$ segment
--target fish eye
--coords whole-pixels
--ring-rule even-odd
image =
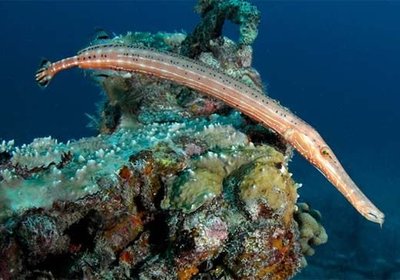
[[[328,148],[326,147],[322,147],[320,150],[320,152],[323,156],[328,157],[330,157],[330,152]]]

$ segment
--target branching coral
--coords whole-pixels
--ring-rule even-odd
[[[200,53],[209,51],[209,42],[221,36],[223,25],[226,19],[231,21],[236,24],[239,24],[240,32],[239,45],[251,45],[257,36],[258,32],[257,28],[260,20],[260,14],[256,7],[252,5],[247,1],[243,0],[230,0],[226,1],[212,0],[201,0],[196,7],[197,12],[201,15],[202,20],[192,33],[182,43],[183,47],[182,52],[185,56],[194,57]]]
[[[319,212],[315,210],[310,208],[306,203],[299,203],[298,208],[295,214],[295,220],[298,222],[300,231],[300,242],[303,254],[307,256],[312,256],[315,252],[313,247],[326,243],[328,239],[327,233],[321,224],[321,216]]]

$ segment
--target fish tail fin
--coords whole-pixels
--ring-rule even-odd
[[[35,79],[37,83],[39,86],[44,88],[47,87],[53,77],[53,74],[50,73],[49,68],[51,66],[51,62],[49,60],[45,59],[44,58],[40,64],[39,68],[36,72]]]

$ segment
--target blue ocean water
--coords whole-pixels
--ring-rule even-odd
[[[335,189],[307,162],[296,155],[291,166],[296,180],[303,183],[300,198],[322,212],[324,224],[328,232],[329,242],[317,249],[316,255],[308,259],[310,265],[296,279],[395,279],[400,279],[400,222],[399,216],[400,194],[400,178],[398,170],[400,124],[400,101],[398,81],[400,76],[400,2],[376,1],[253,1],[262,12],[262,20],[254,47],[254,65],[267,85],[269,94],[314,126],[325,138],[354,179],[366,193],[386,214],[386,221],[382,229],[361,217]],[[99,88],[79,70],[68,71],[57,76],[46,90],[39,89],[34,82],[34,73],[42,57],[54,60],[69,56],[88,44],[96,26],[120,34],[129,31],[191,31],[200,18],[193,11],[194,1],[54,1],[9,1],[0,3],[0,28],[1,32],[0,57],[1,68],[0,139],[15,139],[18,144],[30,142],[33,138],[51,135],[61,140],[93,135],[94,131],[86,127],[88,120],[84,113],[95,113],[95,103],[100,100]],[[227,25],[226,35],[238,36],[234,25]]]

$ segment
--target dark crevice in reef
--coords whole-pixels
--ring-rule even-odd
[[[151,249],[154,254],[158,254],[166,251],[167,247],[168,249],[169,229],[167,222],[166,224],[167,216],[165,213],[159,212],[161,213],[156,214],[153,221],[149,222],[145,227],[145,230],[148,230],[150,232],[149,241],[151,245],[152,243],[152,247]]]
[[[75,260],[76,257],[72,254],[66,253],[67,254],[50,255],[42,262],[34,267],[33,271],[35,271],[40,272],[38,271],[50,272],[53,277],[58,278],[62,278],[69,273],[69,268],[74,264]],[[32,277],[32,279],[48,279],[46,278]],[[35,276],[37,275],[33,275],[31,276]]]
[[[0,165],[3,165],[7,163],[11,160],[12,156],[11,153],[10,153],[6,151],[2,152],[0,154]]]
[[[258,125],[253,127],[249,127],[249,129],[245,131],[249,136],[250,140],[255,144],[263,144],[267,143],[276,149],[280,152],[284,153],[288,150],[288,145],[286,141],[279,135],[265,128]]]
[[[80,220],[69,227],[65,232],[70,238],[70,242],[71,246],[75,246],[79,247],[84,251],[88,250],[89,252],[93,251],[95,244],[95,237],[102,228],[103,221],[101,215],[95,210],[89,210],[88,214]]]
[[[193,233],[187,230],[181,230],[177,236],[177,237],[173,245],[173,249],[175,253],[179,255],[185,252],[191,251],[191,250],[195,249],[196,245],[194,239]]]

